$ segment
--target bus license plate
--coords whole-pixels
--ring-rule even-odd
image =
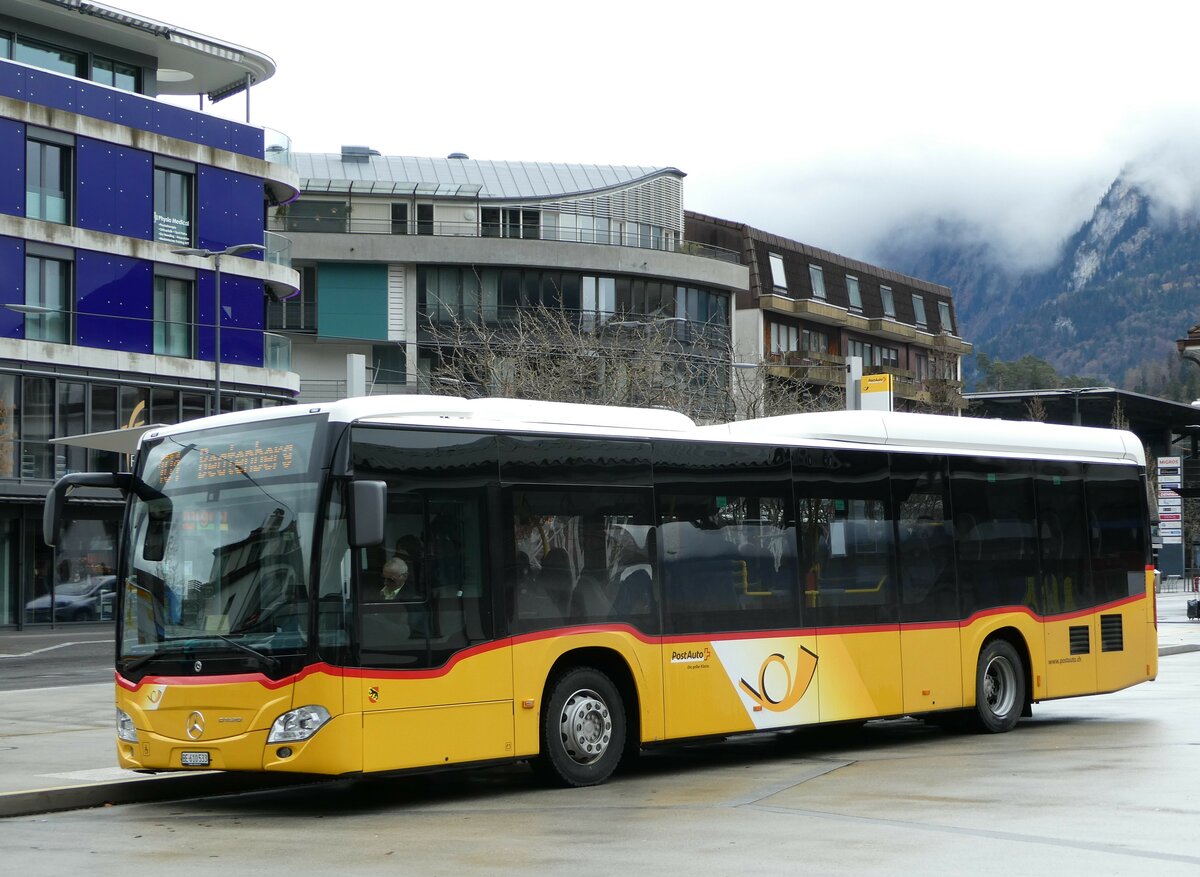
[[[204,767],[208,767],[210,763],[210,753],[206,752],[182,752],[181,757],[182,766]]]

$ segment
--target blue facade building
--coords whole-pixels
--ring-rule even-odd
[[[55,442],[64,437],[185,420],[213,413],[218,379],[223,411],[291,403],[300,389],[285,339],[264,330],[267,302],[286,299],[299,289],[299,276],[290,266],[285,239],[264,231],[266,210],[295,199],[300,189],[281,140],[256,127],[162,102],[159,95],[199,95],[199,105],[246,92],[274,73],[274,63],[263,54],[101,5],[70,0],[9,0],[0,11],[0,627],[105,619],[118,507],[113,496],[82,497],[55,553],[42,544],[39,531],[44,494],[54,478],[71,471],[104,470],[121,464],[118,451]],[[246,244],[255,248],[219,258],[214,255]]]

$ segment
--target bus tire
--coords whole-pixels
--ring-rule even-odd
[[[541,754],[535,762],[536,771],[545,780],[556,785],[576,787],[600,784],[607,780],[619,763],[625,749],[627,725],[623,701],[616,687],[604,673],[591,667],[575,667],[565,672],[554,684],[541,716]]]
[[[1025,674],[1022,660],[1013,645],[1004,639],[995,639],[985,644],[979,656],[976,677],[976,702],[974,719],[977,730],[988,733],[1000,733],[1010,731],[1016,724],[1025,706],[1026,696]]]

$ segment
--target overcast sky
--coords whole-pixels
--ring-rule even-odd
[[[305,0],[108,0],[109,4],[264,52],[278,64],[276,76],[251,91],[251,122],[287,132],[298,152],[337,152],[342,144],[368,145],[386,154],[443,156],[458,150],[475,158],[675,166],[686,172],[685,205],[864,259],[887,229],[927,216],[944,215],[975,222],[1002,253],[1029,260],[1044,258],[1083,221],[1124,164],[1140,160],[1145,180],[1175,206],[1192,204],[1200,177],[1199,3],[1046,0],[1000,4],[925,0],[655,3],[612,0],[603,3],[352,0],[340,3]],[[244,118],[245,99],[235,96],[212,110]]]

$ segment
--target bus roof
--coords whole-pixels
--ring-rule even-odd
[[[853,411],[834,411],[785,415],[697,428],[696,433],[712,440],[719,436],[740,441],[788,443],[811,441],[883,446],[889,448],[958,453],[1126,461],[1145,465],[1144,449],[1137,437],[1128,431],[1045,423],[897,412]]]
[[[491,428],[503,431],[559,432],[627,437],[666,437],[697,441],[733,441],[756,444],[811,444],[828,447],[851,446],[943,453],[1129,462],[1145,466],[1144,448],[1134,434],[1126,431],[1023,421],[1011,421],[896,412],[842,411],[786,415],[700,427],[684,415],[667,410],[495,398],[468,399],[427,395],[394,395],[351,398],[317,405],[286,406],[234,413],[157,429],[151,436],[223,425],[233,425],[311,414],[327,414],[332,421],[440,427]]]

